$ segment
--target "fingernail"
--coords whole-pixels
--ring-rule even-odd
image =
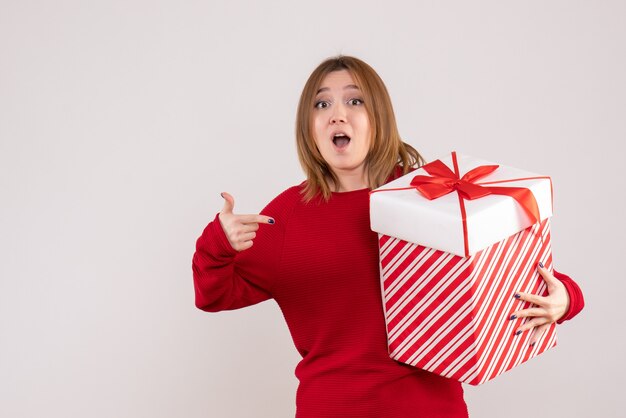
[[[516,336],[521,334],[523,332],[520,330],[516,331],[515,334]]]
[[[275,223],[274,219],[270,219],[272,218],[268,219],[268,223],[270,224],[274,224]]]
[[[220,195],[223,199],[224,198],[224,194],[222,193],[220,193]]]
[[[542,262],[541,261],[538,263],[539,267],[544,268],[544,266]]]
[[[522,296],[518,293],[516,293],[514,297],[517,299],[518,299]]]
[[[517,317],[517,316],[513,314],[514,315],[511,315],[509,319],[512,320],[516,319]]]

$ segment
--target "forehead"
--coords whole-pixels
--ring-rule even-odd
[[[334,71],[326,75],[323,79],[317,92],[319,94],[320,92],[332,90],[360,89],[350,73],[346,70],[340,70],[338,71]]]

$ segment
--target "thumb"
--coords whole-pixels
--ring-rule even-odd
[[[234,205],[234,197],[229,194],[225,192],[224,192],[220,194],[224,199],[225,200],[224,205],[222,211],[222,213],[226,213],[231,214],[233,213]]]
[[[559,280],[555,278],[551,272],[544,267],[543,263],[539,262],[537,268],[540,274],[543,278],[548,286],[553,285]]]

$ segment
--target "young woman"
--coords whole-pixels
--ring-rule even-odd
[[[298,152],[307,180],[282,192],[258,215],[235,215],[233,197],[224,192],[225,206],[198,238],[193,268],[197,308],[211,312],[241,308],[274,298],[282,310],[295,344],[302,358],[296,369],[299,384],[296,401],[298,418],[352,417],[399,418],[424,417],[464,417],[468,415],[460,383],[394,361],[388,357],[379,278],[377,235],[369,229],[368,191],[413,169],[424,162],[418,152],[400,140],[390,99],[383,82],[372,68],[358,58],[342,56],[326,60],[313,71],[302,92],[297,114],[296,131]],[[519,317],[533,317],[519,330],[535,332],[535,340],[546,325],[572,318],[581,310],[584,302],[579,288],[568,276],[538,268],[547,282],[550,295],[543,297],[521,293],[521,298],[536,304],[535,308],[514,312]]]

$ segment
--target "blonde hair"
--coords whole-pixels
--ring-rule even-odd
[[[323,158],[315,143],[312,122],[312,113],[317,92],[327,74],[336,71],[347,70],[361,91],[368,116],[372,136],[368,153],[365,160],[365,169],[369,188],[373,189],[383,185],[393,173],[396,166],[400,165],[405,175],[411,167],[423,165],[424,161],[418,151],[401,140],[397,127],[390,97],[384,83],[371,66],[356,58],[342,55],[324,60],[311,74],[304,87],[299,100],[296,122],[296,137],[298,156],[302,167],[307,177],[302,193],[306,202],[319,194],[326,202],[332,194],[330,184],[338,186],[339,182],[336,176]]]

